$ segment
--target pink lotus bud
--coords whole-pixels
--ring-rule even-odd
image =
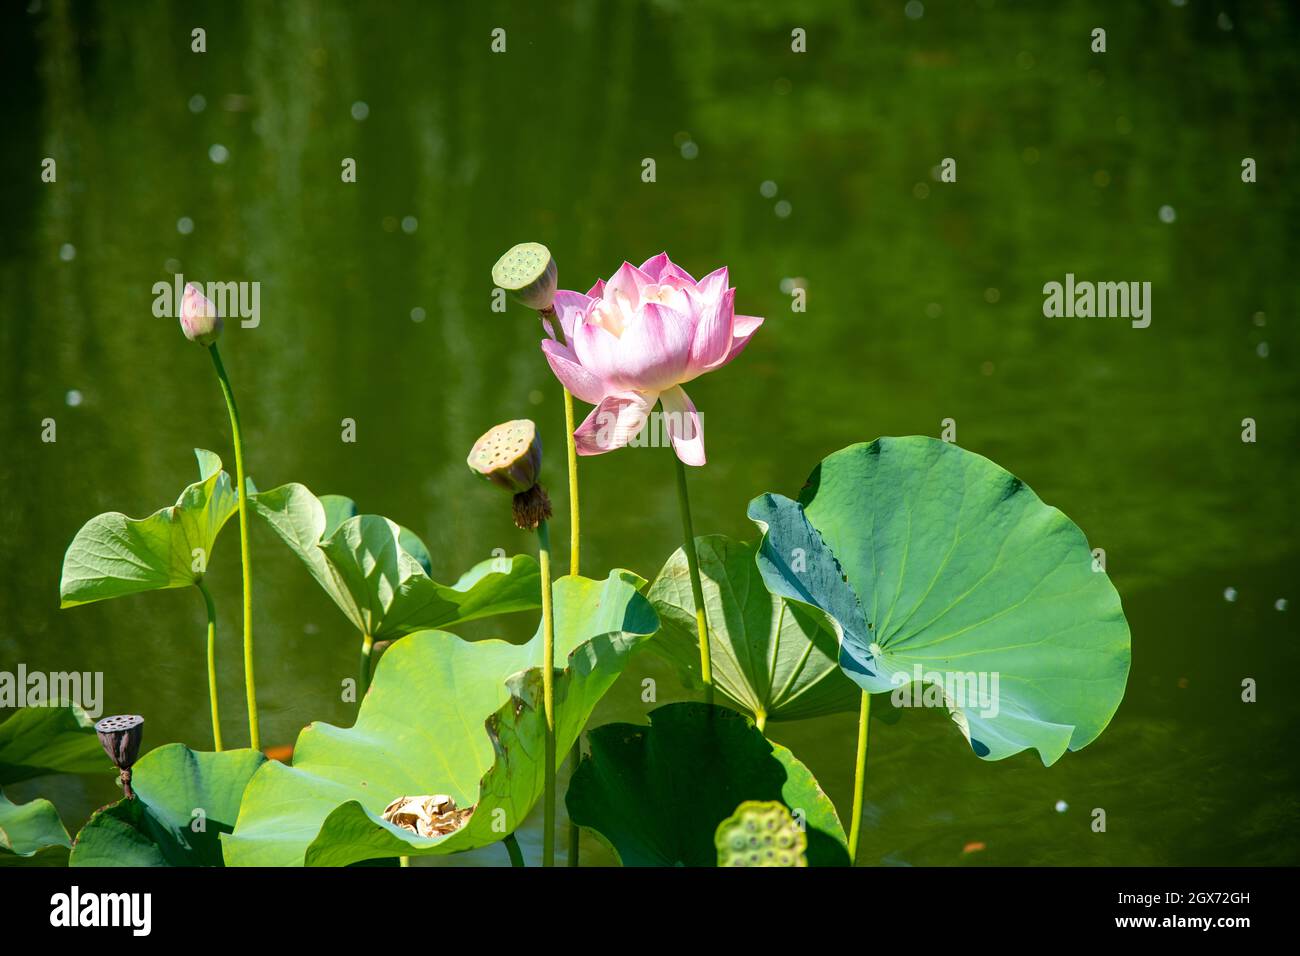
[[[187,339],[208,347],[215,343],[223,328],[223,320],[213,303],[203,295],[198,285],[187,282],[182,300],[179,317],[182,330]]]
[[[529,308],[540,311],[551,309],[557,285],[557,268],[549,249],[540,243],[529,242],[516,245],[500,258],[493,268],[492,277],[495,284],[508,292],[518,301]]]

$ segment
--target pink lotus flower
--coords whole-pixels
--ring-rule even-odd
[[[554,294],[554,308],[563,332],[562,339],[548,322],[542,348],[554,373],[573,395],[596,406],[575,432],[575,444],[579,455],[596,455],[624,447],[644,429],[657,400],[663,404],[664,420],[676,455],[686,464],[700,466],[706,462],[700,416],[681,385],[730,362],[742,351],[764,318],[734,314],[734,289],[728,287],[728,270],[722,266],[698,282],[661,253],[636,268],[626,261],[608,282],[599,281],[586,295],[561,289]]]
[[[202,294],[200,287],[194,283],[186,283],[178,318],[184,335],[190,340],[205,346],[212,345],[220,335],[223,327],[223,321],[214,304]]]

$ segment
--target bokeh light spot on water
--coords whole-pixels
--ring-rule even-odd
[[[69,262],[76,258],[76,249],[74,245],[70,243],[65,243],[60,247],[59,254],[59,258],[65,262]]]
[[[65,401],[69,407],[77,407],[81,405],[83,401],[83,395],[78,389],[72,389],[66,392]]]
[[[760,184],[759,190],[761,195],[766,198],[774,198],[778,191],[778,186],[773,180],[766,180]]]
[[[206,108],[206,98],[201,94],[195,93],[189,100],[187,105],[190,112],[196,114],[203,112]]]
[[[1256,354],[1261,358],[1267,358],[1269,354],[1269,346],[1267,342],[1263,341],[1256,346]]]
[[[680,149],[681,154],[684,159],[691,160],[697,157],[699,153],[699,147],[692,139],[681,144]]]
[[[1238,594],[1237,590],[1233,587],[1229,586],[1224,590],[1223,595],[1224,599],[1228,602],[1235,602],[1237,598]]]
[[[363,121],[369,116],[369,105],[363,101],[357,101],[352,104],[350,111],[352,118],[358,122]]]
[[[1285,598],[1279,598],[1275,601],[1274,606],[1275,610],[1282,612],[1286,610],[1288,606],[1288,600]]]
[[[194,229],[194,222],[189,216],[184,216],[177,220],[176,228],[178,232],[183,235],[190,235]]]
[[[785,200],[779,200],[774,206],[774,212],[777,217],[783,219],[787,218],[791,215],[792,209],[791,203]]]
[[[412,234],[416,232],[418,228],[418,221],[416,217],[411,215],[406,215],[401,222],[401,228],[404,233],[408,234]]]
[[[420,323],[424,321],[426,317],[426,311],[421,307],[417,306],[411,310],[410,315],[411,320],[416,323]]]
[[[1158,214],[1161,221],[1165,223],[1173,223],[1176,219],[1176,211],[1171,205],[1162,205],[1159,210]]]
[[[916,20],[922,18],[924,14],[924,6],[921,0],[908,0],[904,7],[905,16],[911,19]]]
[[[1057,813],[1065,813],[1068,809],[1068,803],[1063,799],[1058,799],[1054,806]]]
[[[217,143],[209,148],[208,155],[210,160],[214,163],[219,165],[225,163],[229,157],[229,151],[224,145]]]

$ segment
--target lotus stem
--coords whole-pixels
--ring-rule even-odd
[[[220,722],[215,657],[215,639],[217,618],[215,604],[209,591],[201,578],[195,582],[205,601],[207,613],[207,632],[206,657],[212,727],[215,751],[220,753],[223,749]]]
[[[358,699],[365,695],[370,685],[372,656],[374,640],[371,635],[363,635],[359,658],[358,679]]]
[[[512,867],[525,867],[526,865],[522,852],[515,835],[512,833],[503,838],[503,842],[507,851],[510,861]]]
[[[240,535],[243,597],[243,649],[246,698],[251,749],[260,750],[254,671],[252,619],[252,587],[246,480],[242,436],[238,411],[232,389],[215,342],[208,346],[225,399],[231,424],[236,467],[237,495]]]
[[[566,387],[563,391],[564,398],[568,463],[570,518],[570,574],[576,576],[580,574],[580,523],[576,444],[574,439],[575,419],[573,397]],[[580,832],[578,826],[571,822],[569,828],[568,851],[566,862],[569,867],[578,867],[580,854]],[[571,767],[575,770],[581,757],[580,733],[571,752]],[[553,320],[558,324],[558,318]]]
[[[848,849],[851,865],[856,866],[857,861],[861,827],[867,759],[870,704],[870,695],[863,690],[860,706],[855,767],[854,786]]]
[[[684,539],[684,549],[686,554],[691,582],[700,652],[701,677],[706,690],[706,700],[711,704],[713,699],[708,626],[689,502],[684,462],[673,453],[676,467],[680,509]]]
[[[568,850],[566,861],[567,867],[578,867],[580,863],[580,827],[570,819],[568,834]],[[570,774],[576,772],[581,756],[581,732],[580,732],[570,753]]]
[[[580,524],[576,445],[574,437],[575,419],[573,396],[567,389],[563,389],[565,410],[569,489],[570,521],[570,575],[579,575],[580,561]]]
[[[543,519],[537,526],[543,621],[543,695],[545,723],[543,814],[543,867],[554,866],[555,848],[556,750],[554,702],[554,626],[551,581],[550,545],[548,523]]]

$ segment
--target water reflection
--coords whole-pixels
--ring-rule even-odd
[[[464,471],[464,453],[488,423],[530,414],[551,448],[562,447],[562,410],[528,315],[491,313],[489,269],[501,249],[522,238],[543,239],[557,252],[563,285],[577,287],[664,249],[697,274],[729,264],[742,311],[769,317],[742,360],[691,391],[707,418],[710,466],[692,480],[699,532],[752,536],[744,505],[762,490],[792,493],[823,454],[881,434],[935,433],[951,417],[960,444],[996,459],[1077,520],[1107,557],[1134,629],[1134,669],[1127,698],[1109,732],[1047,771],[1029,754],[991,766],[973,758],[941,714],[915,713],[873,737],[868,854],[896,863],[1294,863],[1297,777],[1287,729],[1298,714],[1275,680],[1295,661],[1293,613],[1272,610],[1296,580],[1294,471],[1298,424],[1294,306],[1296,121],[1289,103],[1300,69],[1294,8],[1279,2],[1251,5],[1224,31],[1209,8],[1127,4],[1106,12],[1112,52],[1089,54],[1082,12],[929,2],[918,20],[891,2],[852,15],[835,4],[728,4],[390,5],[380,12],[341,3],[220,6],[190,14],[164,2],[120,8],[49,2],[4,12],[7,141],[1,299],[1,495],[0,662],[105,671],[108,709],[148,712],[152,742],[207,739],[202,672],[203,606],[184,590],[58,612],[56,591],[62,551],[85,519],[105,509],[143,515],[171,501],[192,476],[194,445],[226,452],[226,416],[203,355],[150,313],[151,285],[172,275],[261,282],[263,323],[232,331],[222,349],[242,402],[252,474],[263,488],[294,479],[396,518],[425,537],[442,580],[491,553],[530,546]],[[337,689],[354,665],[354,638],[344,620],[270,533],[255,527],[259,688],[266,739],[287,743],[308,720],[352,721]],[[662,450],[634,450],[583,462],[587,569],[624,565],[650,577],[676,544],[670,461]],[[1153,324],[1042,318],[1041,286],[1065,276],[1153,282]],[[771,728],[847,807],[853,729],[848,716]],[[241,739],[237,547],[228,533],[214,554],[209,578],[226,621],[220,663],[227,737]],[[664,701],[677,692],[663,665],[645,655],[599,709],[597,720],[642,720],[639,680],[655,675]],[[42,782],[74,824],[112,795],[109,778]],[[931,172],[945,156],[957,159],[958,183],[939,183]],[[207,24],[208,53],[188,51],[194,17]],[[1261,680],[1260,704],[1238,702],[1244,676]],[[58,158],[57,184],[36,183],[42,157]],[[791,23],[808,31],[808,54],[789,52]],[[1258,160],[1259,183],[1239,182],[1241,156]],[[508,53],[490,53],[490,29],[505,25]],[[807,312],[790,310],[792,279],[807,290]],[[43,418],[57,419],[57,444],[38,442]],[[1092,833],[1088,813],[1107,808],[1108,833]],[[1244,417],[1259,422],[1259,442],[1239,441]],[[476,629],[527,634],[526,619]],[[356,420],[357,443],[340,441],[343,418]],[[339,167],[355,158],[358,182],[343,184]],[[656,182],[640,181],[645,157],[656,158]]]

